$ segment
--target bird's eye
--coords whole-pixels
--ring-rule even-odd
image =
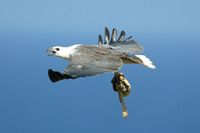
[[[57,48],[55,49],[58,51],[61,49]]]

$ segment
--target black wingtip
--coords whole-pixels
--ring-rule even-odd
[[[100,34],[98,37],[98,44],[101,45],[103,44],[102,37]]]
[[[59,72],[55,71],[54,71],[51,69],[49,69],[48,72],[49,79],[54,83],[61,80],[65,79],[65,76]]]
[[[113,28],[111,37],[110,44],[116,43],[115,42],[117,35],[117,30],[114,28]]]
[[[55,77],[54,72],[51,68],[50,70],[49,68],[48,73],[49,78],[53,83],[57,81]]]
[[[126,33],[124,32],[126,31],[121,31],[120,35],[117,41],[115,42],[120,43],[122,41],[123,41],[124,38]]]
[[[109,43],[110,37],[109,30],[106,26],[105,28],[105,42],[103,43],[108,44]]]
[[[54,83],[61,80],[66,79],[75,79],[79,77],[73,77],[69,75],[65,74],[63,74],[57,71],[53,71],[52,69],[49,69],[48,72],[49,79]]]
[[[132,37],[133,36],[129,36],[129,37],[123,40],[123,42],[129,41]]]

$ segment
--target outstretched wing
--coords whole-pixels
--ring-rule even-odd
[[[119,51],[125,53],[137,54],[142,52],[143,51],[143,47],[137,42],[133,39],[132,40],[132,36],[129,36],[129,37],[125,39],[125,34],[127,34],[123,31],[121,31],[121,32],[117,40],[116,41],[117,35],[117,30],[115,29],[112,30],[112,34],[110,39],[109,31],[107,27],[105,27],[105,37],[104,37],[105,39],[104,44],[109,45],[115,47]],[[100,39],[98,40],[99,44],[101,44],[104,42]],[[99,37],[100,38],[102,38],[100,34]]]
[[[118,71],[123,64],[121,59],[119,58],[108,55],[104,55],[91,53],[82,53],[78,55],[75,55],[71,58],[71,62],[70,63],[67,67],[64,72],[65,74],[70,76],[74,78],[90,76],[95,75],[101,74],[107,72],[113,72]]]

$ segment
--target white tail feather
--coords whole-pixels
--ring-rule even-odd
[[[142,60],[143,64],[144,65],[152,69],[155,69],[157,67],[155,66],[154,66],[152,61],[144,55],[134,55],[137,57],[141,60]]]

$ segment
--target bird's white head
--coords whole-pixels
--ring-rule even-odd
[[[54,56],[63,58],[69,60],[71,55],[74,51],[74,49],[79,45],[73,45],[68,47],[56,46],[48,48],[48,50],[47,51],[49,56]]]
[[[47,51],[49,56],[54,56],[64,58],[66,58],[68,51],[66,51],[66,47],[56,46],[48,48],[48,50]]]

